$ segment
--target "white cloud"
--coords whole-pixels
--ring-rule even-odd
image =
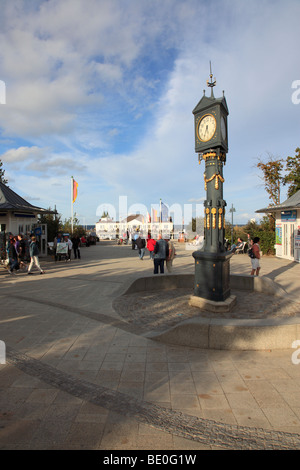
[[[20,147],[15,149],[11,149],[7,151],[3,154],[1,155],[1,159],[9,164],[11,163],[18,162],[35,159],[43,159],[45,155],[45,153],[49,151],[49,149],[43,149],[36,146],[31,146],[33,147]]]
[[[203,184],[203,163],[199,166],[194,150],[193,109],[200,99],[208,77],[210,59],[217,82],[215,95],[220,96],[224,88],[229,108],[229,153],[224,171],[225,177],[224,194],[228,204],[241,205],[236,215],[253,214],[253,205],[265,206],[267,198],[254,169],[255,159],[267,151],[284,156],[292,154],[299,143],[299,108],[292,103],[291,83],[299,78],[296,55],[300,37],[298,25],[300,6],[298,0],[242,2],[238,0],[206,2],[197,0],[181,1],[135,0],[72,0],[39,2],[3,1],[3,14],[1,18],[0,51],[1,77],[7,84],[7,105],[0,107],[0,153],[10,177],[21,182],[28,191],[41,174],[56,174],[44,193],[45,198],[57,197],[57,204],[63,204],[69,194],[68,188],[64,197],[53,192],[53,184],[66,184],[66,174],[71,172],[80,175],[80,196],[76,202],[82,213],[89,213],[91,219],[102,200],[108,203],[117,200],[120,194],[127,194],[131,203],[156,203],[161,196],[168,204],[201,201],[205,196]],[[95,207],[89,201],[92,190]]]

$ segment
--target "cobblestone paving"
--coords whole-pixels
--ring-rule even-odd
[[[236,290],[230,292],[237,297],[237,302],[232,311],[228,313],[216,313],[201,311],[195,307],[189,306],[188,302],[189,298],[193,293],[193,289],[180,288],[175,290],[170,290],[155,292],[142,292],[131,294],[121,296],[113,302],[113,307],[119,314],[123,318],[131,324],[157,331],[161,331],[174,326],[183,321],[194,317],[211,318],[258,319],[300,316],[300,302],[287,302],[286,298],[279,298],[261,293]]]
[[[75,448],[81,448],[83,441],[90,447],[97,438],[103,447],[108,449],[112,439],[118,449],[121,445],[118,432],[123,420],[128,419],[125,438],[138,422],[141,427],[154,430],[157,441],[151,448],[162,449],[161,436],[184,438],[190,447],[195,444],[207,449],[300,449],[300,437],[297,417],[300,411],[298,405],[299,381],[293,369],[291,378],[279,365],[267,372],[265,381],[256,370],[257,365],[253,359],[245,362],[241,373],[230,369],[231,364],[227,364],[231,382],[227,383],[226,370],[221,376],[214,371],[199,370],[199,376],[217,377],[215,383],[223,382],[224,390],[215,396],[208,395],[205,381],[200,397],[201,401],[225,396],[225,388],[232,401],[243,393],[251,405],[253,400],[249,382],[253,382],[253,387],[257,388],[257,408],[247,419],[254,419],[260,403],[273,401],[273,407],[268,408],[269,423],[258,418],[249,428],[243,414],[239,419],[232,420],[224,419],[224,415],[210,413],[211,409],[206,409],[207,415],[200,415],[191,407],[178,407],[176,401],[169,405],[167,399],[157,400],[154,395],[139,394],[138,384],[144,385],[140,375],[132,388],[126,380],[121,380],[122,374],[126,377],[127,367],[136,363],[136,369],[130,370],[130,377],[141,372],[139,366],[152,366],[147,371],[153,382],[154,376],[173,379],[175,375],[155,370],[158,364],[145,361],[139,347],[145,344],[146,339],[137,337],[144,331],[165,329],[200,313],[197,309],[189,306],[187,301],[193,290],[162,291],[155,293],[122,296],[114,301],[115,312],[93,308],[93,301],[86,304],[73,294],[79,291],[74,282],[79,281],[89,286],[94,280],[95,292],[89,290],[92,300],[102,288],[107,296],[113,296],[116,283],[120,283],[118,277],[110,278],[104,261],[102,272],[98,266],[85,266],[86,271],[63,271],[55,285],[45,276],[35,276],[35,293],[44,282],[56,294],[47,298],[32,296],[30,291],[32,280],[26,277],[26,289],[21,290],[15,289],[15,279],[10,278],[3,293],[7,310],[13,312],[12,317],[5,311],[8,321],[2,325],[10,339],[7,343],[7,369],[12,370],[12,378],[16,371],[25,376],[21,381],[4,383],[5,371],[0,388],[3,410],[1,418],[5,415],[0,428],[6,435],[7,448],[21,448],[25,441],[27,448],[32,448],[31,443],[44,448],[43,436],[49,444],[49,436],[56,435],[57,439],[65,433],[67,442]],[[263,318],[300,315],[299,303],[284,304],[284,299],[241,291],[233,294],[238,295],[238,302],[230,317],[241,318]],[[95,381],[94,366],[100,367],[92,358],[93,351],[88,341],[100,332],[96,345],[101,346],[106,340],[108,362],[99,372],[100,382]],[[176,349],[165,360],[164,366],[171,365],[170,373],[178,366],[185,368],[184,356]],[[117,341],[122,335],[134,338],[134,345],[130,344],[130,354],[123,343],[129,361],[119,366],[118,358],[125,355]],[[101,437],[103,422],[95,422],[100,412],[107,411],[113,415],[111,420],[107,418],[107,439]],[[74,418],[76,410],[75,400],[91,405],[94,414],[87,415],[85,406],[78,421]],[[52,420],[45,413],[47,400],[51,401],[55,393],[67,394],[68,401],[54,402],[47,412]],[[26,308],[27,315],[19,316],[17,338],[14,329],[16,305]],[[269,376],[280,390],[286,391],[289,382],[290,390],[279,403],[281,396],[272,386]],[[112,252],[101,252],[101,259],[121,259]],[[107,334],[114,329],[118,329],[118,335],[111,341]],[[243,377],[248,381],[249,391],[239,386]],[[272,413],[274,409],[279,410],[279,418],[274,424]],[[9,416],[10,402],[14,404],[13,411],[18,410],[19,414]],[[61,340],[71,332],[74,337],[63,344]],[[181,387],[172,382],[173,389],[181,396]],[[223,367],[227,363],[214,361],[214,367]],[[111,282],[112,289],[103,288],[105,282]],[[79,359],[90,352],[89,361]],[[128,271],[127,259],[123,266],[123,273]],[[133,440],[121,448],[135,446]],[[148,449],[148,441],[143,440],[143,449]],[[67,284],[66,274],[70,275],[70,290]],[[202,315],[212,317],[211,313],[203,311]],[[73,353],[69,354],[68,345],[72,345]],[[59,359],[53,356],[51,345]],[[39,352],[45,347],[45,356]],[[96,300],[101,305],[101,295]],[[1,448],[5,448],[6,443],[1,442]],[[51,354],[47,359],[48,346]],[[85,369],[89,362],[91,369]],[[263,390],[263,383],[269,386]],[[89,300],[85,290],[85,299]],[[46,436],[40,434],[43,429]],[[136,272],[136,265],[131,271]]]
[[[196,417],[180,412],[173,411],[164,407],[137,399],[120,392],[109,389],[74,377],[17,351],[11,348],[7,348],[8,362],[14,365],[29,375],[37,377],[46,383],[59,389],[88,401],[96,405],[101,406],[135,419],[138,421],[173,434],[198,442],[211,448],[216,448],[236,450],[248,450],[253,449],[260,450],[267,449],[285,450],[300,449],[300,435],[291,433],[218,423],[214,421]]]

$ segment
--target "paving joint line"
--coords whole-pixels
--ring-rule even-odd
[[[7,345],[7,362],[31,376],[37,377],[41,380],[50,385],[89,402],[134,419],[147,425],[184,438],[202,443],[211,447],[219,447],[223,449],[242,450],[264,450],[268,449],[279,450],[295,450],[300,448],[300,434],[235,425],[226,424],[200,418],[165,408],[161,406],[137,399],[121,392],[109,389],[75,377],[29,356],[15,350]]]

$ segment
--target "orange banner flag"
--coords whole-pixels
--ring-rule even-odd
[[[73,203],[74,203],[77,197],[77,192],[78,184],[73,178]]]

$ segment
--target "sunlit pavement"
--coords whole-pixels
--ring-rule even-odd
[[[0,339],[6,344],[6,364],[0,365],[0,449],[96,449],[163,450],[296,448],[300,448],[300,366],[296,349],[255,351],[229,351],[207,350],[163,344],[151,340],[140,334],[133,324],[128,323],[112,308],[112,302],[138,277],[152,275],[154,268],[147,252],[142,262],[130,246],[120,246],[104,242],[81,250],[83,259],[56,263],[52,260],[40,260],[47,274],[28,276],[24,271],[10,276],[2,267],[0,273],[1,314],[0,319]],[[283,287],[290,296],[298,297],[300,264],[264,256],[261,261],[261,276],[266,275]],[[194,273],[194,263],[191,250],[186,250],[184,244],[177,244],[177,256],[174,263],[174,273]],[[234,255],[231,260],[231,273],[236,274],[250,274],[250,259],[245,255]]]

